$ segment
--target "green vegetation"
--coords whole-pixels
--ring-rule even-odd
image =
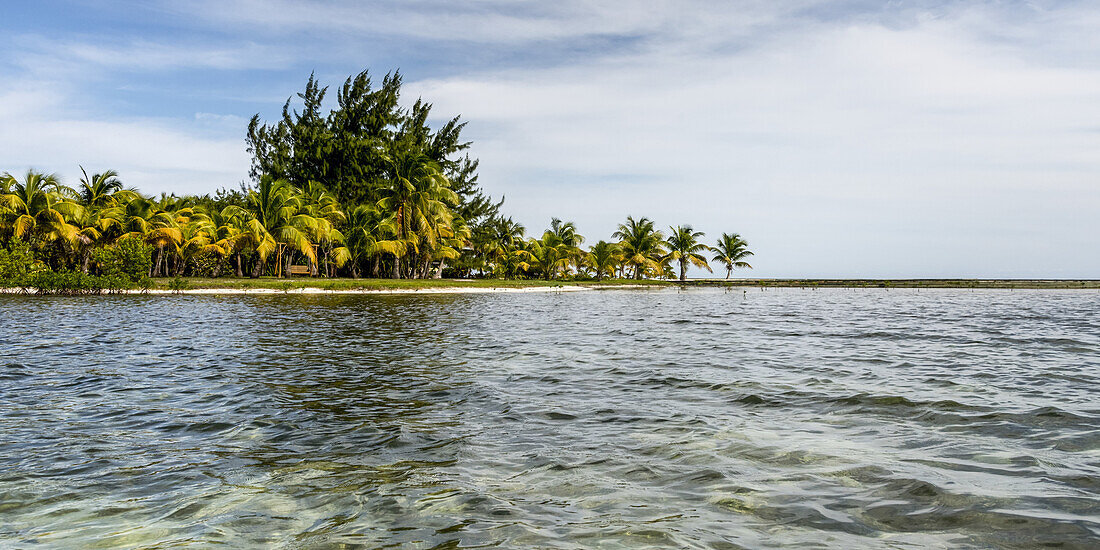
[[[598,288],[634,287],[641,286],[658,288],[674,284],[670,281],[654,280],[605,279],[599,282],[591,280],[583,281],[570,281],[534,279],[404,279],[301,278],[281,279],[273,277],[247,278],[220,277],[216,278],[192,278],[184,279],[192,289],[229,290],[270,290],[286,292],[304,289],[315,289],[327,291],[376,291],[474,288],[481,289],[558,288],[565,286],[580,286]],[[174,291],[171,278],[153,279],[153,290]]]
[[[715,254],[711,261],[719,262],[725,265],[726,269],[726,279],[728,279],[735,268],[751,268],[752,266],[745,261],[746,258],[754,254],[747,249],[747,242],[742,239],[738,234],[723,233],[717,244],[713,249]]]
[[[171,290],[208,285],[227,276],[239,279],[284,278],[299,273],[322,279],[371,277],[399,280],[438,280],[444,277],[504,280],[578,281],[631,277],[635,280],[674,278],[676,264],[683,281],[689,264],[710,270],[703,253],[712,249],[699,241],[704,235],[688,226],[673,227],[667,240],[650,219],[629,217],[612,236],[620,242],[599,241],[586,251],[576,224],[555,218],[538,238],[526,236],[525,228],[499,212],[503,202],[487,197],[477,183],[478,161],[466,154],[471,144],[460,137],[465,124],[456,116],[436,128],[429,127],[432,105],[418,100],[409,108],[400,106],[401,74],[387,74],[377,88],[366,71],[348,78],[336,93],[336,106],[325,114],[321,106],[329,90],[310,77],[295,110],[288,99],[278,120],[268,124],[255,115],[247,127],[247,148],[252,155],[252,184],[203,196],[147,195],[126,186],[114,170],[83,176],[76,187],[67,186],[55,176],[30,170],[22,176],[0,175],[0,288],[32,288],[42,293],[111,292],[155,286],[148,278],[171,278]],[[727,266],[748,267],[735,261]]]

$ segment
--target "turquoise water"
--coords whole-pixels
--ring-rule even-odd
[[[325,548],[884,548],[1097,548],[1100,542],[1100,295],[1092,291],[696,289],[490,295],[0,297],[0,548],[174,548],[191,546]]]

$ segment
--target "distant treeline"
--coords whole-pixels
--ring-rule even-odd
[[[301,265],[313,276],[416,278],[449,277],[538,278],[684,278],[688,264],[709,269],[708,258],[725,266],[727,278],[734,268],[749,267],[747,244],[737,233],[724,233],[712,247],[700,242],[704,235],[683,224],[662,233],[650,219],[628,217],[609,242],[601,240],[586,250],[574,224],[554,218],[540,237],[528,237],[524,227],[499,213],[502,203],[487,196],[477,184],[477,161],[466,154],[470,144],[460,137],[465,124],[456,116],[435,130],[428,125],[432,106],[418,99],[410,108],[400,106],[401,75],[387,74],[376,89],[366,71],[348,78],[336,93],[336,107],[324,114],[321,105],[328,91],[311,76],[299,97],[302,110],[293,110],[289,98],[278,121],[268,124],[253,116],[247,131],[253,184],[204,196],[146,195],[125,185],[116,172],[84,173],[77,186],[67,186],[54,175],[31,171],[19,176],[4,173],[0,180],[0,286],[10,285],[15,278],[59,276],[115,277],[102,283],[137,285],[143,276],[286,276]]]

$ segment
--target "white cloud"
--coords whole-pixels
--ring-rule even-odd
[[[176,120],[141,118],[102,120],[57,115],[66,96],[55,91],[50,94],[16,92],[0,93],[0,161],[0,171],[19,173],[29,168],[58,173],[69,183],[75,183],[79,175],[78,163],[93,171],[112,169],[118,171],[127,186],[136,186],[144,192],[205,192],[222,187],[233,187],[247,177],[249,162],[242,138],[213,138]]]
[[[411,87],[432,100],[441,113],[461,112],[468,120],[483,167],[483,180],[506,191],[510,205],[531,228],[542,228],[551,215],[573,217],[592,236],[606,236],[625,214],[648,215],[665,225],[690,221],[710,234],[739,230],[758,247],[758,275],[902,275],[1098,276],[1100,259],[1080,255],[1080,249],[1096,249],[1100,226],[1091,213],[1100,212],[1100,132],[1084,130],[1100,123],[1100,69],[1041,62],[1033,51],[1026,55],[976,37],[964,19],[929,19],[895,30],[873,22],[807,26],[796,33],[780,33],[728,54],[702,48],[660,48],[546,70],[512,70],[411,83]]]
[[[184,41],[161,43],[145,39],[108,41],[94,36],[83,40],[60,40],[27,34],[12,41],[21,46],[17,55],[8,55],[12,63],[21,67],[26,73],[49,79],[88,77],[114,70],[127,70],[164,73],[184,69],[236,70],[285,68],[294,57],[277,45],[264,45],[248,42],[222,46],[212,46]]]
[[[485,0],[458,3],[445,0],[389,0],[372,2],[346,1],[327,2],[294,0],[208,0],[197,2],[164,4],[163,9],[201,19],[217,26],[284,32],[351,32],[439,41],[458,41],[488,44],[550,42],[592,35],[613,36],[644,35],[691,29],[701,38],[721,34],[725,35],[742,28],[774,22],[782,16],[815,2],[801,1],[778,3],[758,1],[742,2],[732,10],[726,5],[694,0],[655,0],[644,2],[629,0],[594,2],[579,0],[535,1]]]
[[[157,73],[196,68],[226,71],[297,66],[323,54],[326,65],[356,71],[364,64],[362,40],[423,55],[463,53],[473,60],[486,51],[518,55],[572,51],[528,66],[447,67],[445,78],[409,66],[406,99],[424,95],[441,116],[462,113],[482,164],[482,180],[490,192],[509,197],[505,208],[536,232],[553,216],[576,220],[591,241],[606,237],[626,214],[652,216],[661,226],[690,222],[713,238],[722,231],[738,231],[751,240],[760,276],[1100,276],[1100,181],[1100,35],[1100,9],[1087,3],[891,3],[858,11],[827,1],[500,2],[389,1],[370,3],[236,0],[162,4],[173,16],[227,37],[225,43],[208,47],[148,36],[102,43],[74,40],[25,48],[17,57],[25,75],[0,96],[0,170],[102,163],[147,190],[209,191],[244,179],[249,164],[240,139],[231,131],[241,116],[213,105],[192,117],[175,119],[95,116],[75,108],[82,81],[122,70]]]

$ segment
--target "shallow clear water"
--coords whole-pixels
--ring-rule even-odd
[[[82,547],[166,548],[223,543],[226,547],[579,548],[1009,548],[1100,547],[1100,293],[1092,291],[821,290],[700,289],[527,294],[386,296],[119,296],[64,298],[0,296],[0,548]]]

